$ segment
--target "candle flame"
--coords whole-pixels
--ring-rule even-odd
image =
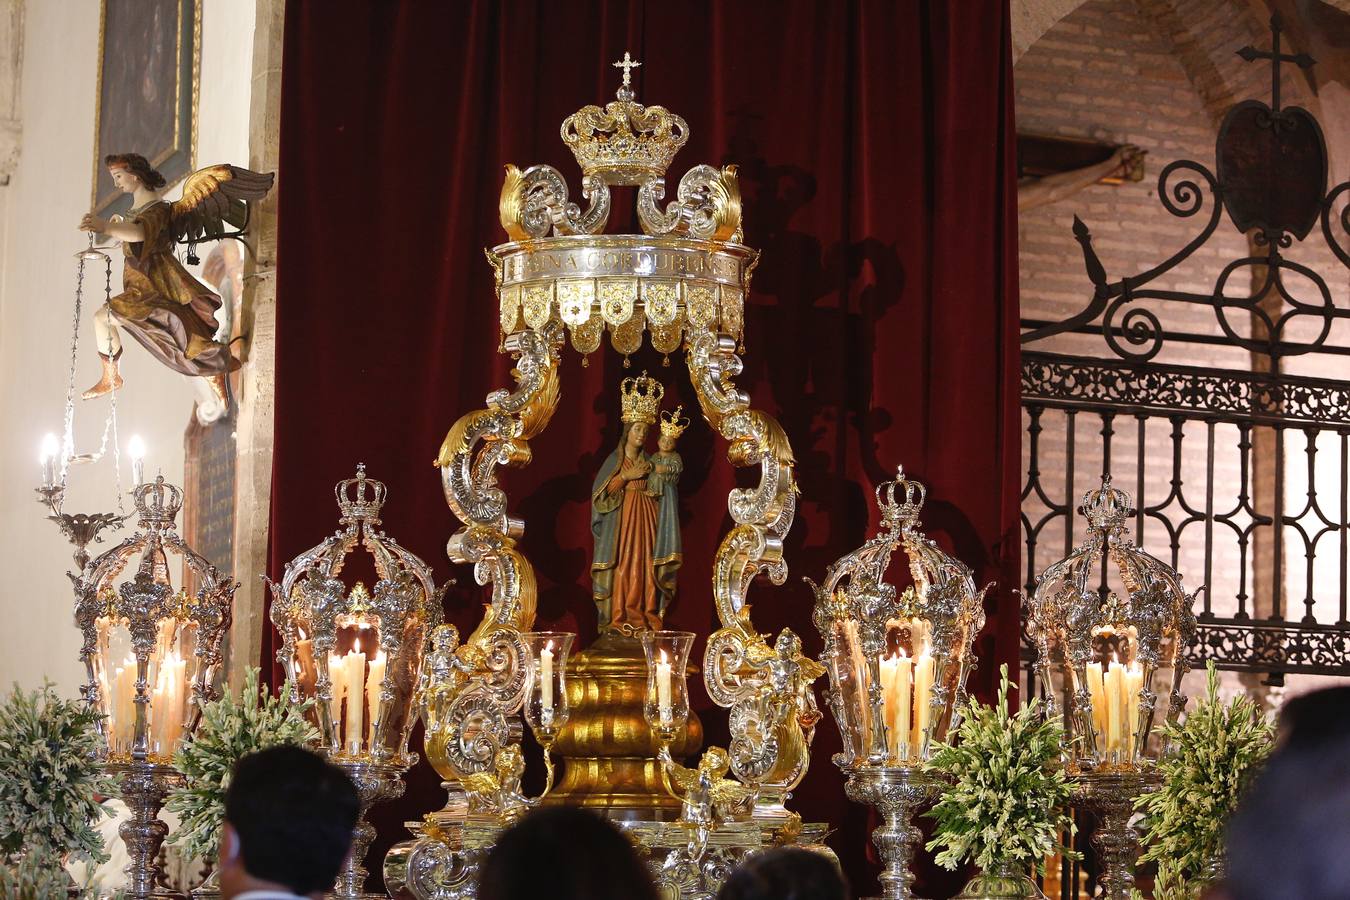
[[[44,464],[50,460],[55,458],[60,451],[60,445],[55,435],[51,433],[47,433],[42,440],[40,452],[40,461]]]
[[[133,435],[130,439],[128,445],[128,454],[134,460],[140,460],[144,458],[146,454],[146,447],[144,442],[139,435]]]
[[[668,658],[666,653],[664,650],[660,650],[661,659],[661,663],[668,664]]]
[[[353,653],[361,653],[361,646],[359,637],[354,640],[354,648]]]
[[[549,640],[545,648],[546,651],[551,653],[553,649],[553,644],[552,640]]]

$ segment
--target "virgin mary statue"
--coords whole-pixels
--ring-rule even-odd
[[[622,421],[624,425],[620,441],[601,467],[593,483],[591,525],[595,543],[592,565],[593,597],[599,609],[600,630],[661,629],[663,615],[674,596],[677,572],[682,559],[678,519],[674,509],[663,511],[661,505],[678,503],[673,490],[651,491],[648,482],[655,466],[645,448],[648,431],[655,422],[664,387],[645,373],[637,378],[625,378],[621,386]]]

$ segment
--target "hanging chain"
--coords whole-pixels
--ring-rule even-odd
[[[79,258],[72,325],[72,333],[67,390],[63,420],[63,435],[61,451],[60,486],[66,488],[69,465],[75,455],[74,422],[76,380],[80,324],[82,315],[85,266],[89,257],[82,253]],[[119,513],[124,513],[120,476],[120,449],[118,443],[117,424],[116,391],[112,391],[110,401],[110,412],[105,422],[98,452],[88,458],[95,463],[102,458],[106,452],[111,437],[114,457],[116,494]],[[111,258],[105,255],[105,306],[110,306],[111,292]],[[94,249],[94,235],[91,231],[88,240],[89,249]],[[112,356],[110,344],[108,356]]]

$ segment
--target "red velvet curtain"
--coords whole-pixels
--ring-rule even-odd
[[[559,122],[581,106],[611,100],[621,75],[610,63],[629,49],[643,65],[633,73],[640,103],[664,105],[686,118],[693,134],[671,168],[671,184],[694,163],[739,164],[748,243],[763,251],[746,312],[745,371],[737,383],[783,423],[796,453],[802,504],[787,546],[790,582],[752,588],[755,623],[765,632],[790,625],[817,652],[805,575],[814,577],[868,537],[878,518],[871,490],[900,464],[930,487],[924,524],[996,588],[977,677],[985,687],[999,664],[1016,658],[1019,429],[1011,66],[1004,0],[833,2],[567,2],[376,3],[291,1],[287,10],[281,136],[275,443],[270,574],[336,527],[331,488],[361,461],[389,487],[385,529],[456,583],[447,599],[447,615],[465,631],[478,620],[483,593],[466,568],[450,566],[442,548],[457,526],[443,501],[432,459],[449,425],[508,381],[509,360],[498,353],[497,308],[483,248],[503,241],[496,209],[504,164],[550,163],[564,172],[579,200],[580,174],[558,135]],[[570,346],[565,353],[561,404],[529,467],[503,476],[513,512],[527,521],[523,548],[540,576],[538,626],[575,630],[583,647],[596,628],[589,579],[589,482],[618,437],[618,381],[645,368],[667,383],[667,403],[697,407],[681,358],[639,352],[629,370],[607,344],[584,366]],[[712,553],[729,525],[724,498],[737,481],[720,442],[700,423],[681,439],[685,562],[670,625],[707,635],[716,623],[709,592]],[[829,716],[819,726],[812,768],[793,805],[838,829],[831,840],[859,892],[872,890],[874,871],[865,861],[866,815],[846,800],[830,756],[839,744]],[[374,863],[402,832],[398,824],[441,805],[437,779],[424,762],[410,776],[408,797],[379,811]],[[632,190],[620,190],[609,230],[632,230]],[[701,699],[709,742],[725,742],[725,713]]]

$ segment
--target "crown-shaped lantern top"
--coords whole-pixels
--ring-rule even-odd
[[[640,376],[625,378],[621,384],[621,420],[626,423],[642,422],[650,425],[656,422],[660,402],[664,395],[664,388],[658,380],[650,378],[645,370]]]
[[[1132,496],[1126,491],[1113,487],[1111,483],[1111,475],[1105,474],[1100,487],[1084,492],[1082,504],[1082,511],[1092,529],[1107,535],[1117,535],[1122,533],[1127,519],[1133,511]]]
[[[133,489],[133,502],[138,514],[138,527],[154,530],[173,530],[176,517],[182,506],[183,494],[180,488],[165,481],[161,474],[152,482],[147,482]]]
[[[384,483],[367,477],[364,463],[358,463],[355,477],[339,482],[335,489],[335,494],[341,514],[340,524],[347,525],[362,521],[376,525],[380,524],[379,515],[386,497],[387,490]]]
[[[901,466],[894,480],[884,482],[875,489],[877,502],[881,510],[883,527],[893,529],[917,526],[919,515],[926,499],[926,488],[922,483],[906,478]]]
[[[636,101],[631,82],[631,68],[641,66],[625,52],[623,60],[613,64],[624,70],[623,81],[617,92],[617,100],[609,102],[603,109],[594,105],[587,105],[564,120],[561,129],[562,138],[574,155],[585,176],[596,176],[609,185],[639,185],[651,178],[663,177],[674,156],[687,141],[689,133],[685,120],[661,106],[645,107]]]
[[[672,411],[662,411],[660,418],[660,429],[661,435],[670,438],[677,438],[690,426],[690,418],[681,415],[683,408],[681,404]]]

